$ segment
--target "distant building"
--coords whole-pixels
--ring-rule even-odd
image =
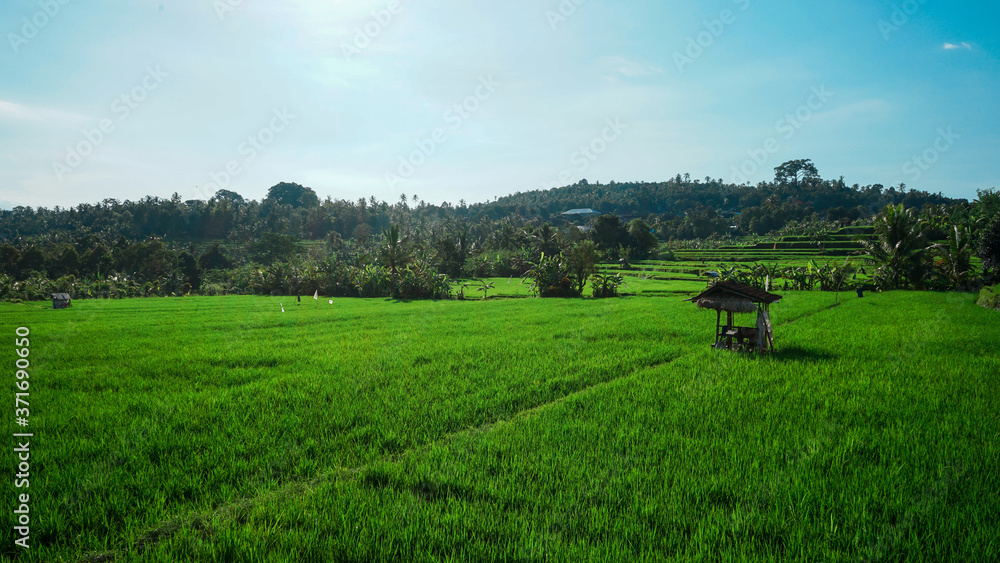
[[[584,208],[582,209],[574,209],[561,213],[561,217],[568,219],[586,218],[593,217],[600,215],[600,213],[593,210],[589,208]]]
[[[68,308],[71,303],[71,299],[68,293],[52,293],[53,309],[61,309]]]

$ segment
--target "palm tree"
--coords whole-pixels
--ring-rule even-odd
[[[546,222],[532,234],[533,244],[534,249],[542,254],[554,255],[559,254],[561,245],[559,243],[558,230],[554,229]]]
[[[954,289],[964,288],[976,272],[971,263],[972,251],[970,228],[966,227],[953,226],[948,232],[948,237],[946,242],[934,244],[930,248],[936,250],[936,264]]]
[[[876,282],[883,289],[895,289],[918,285],[922,277],[921,252],[926,249],[924,227],[917,219],[914,209],[906,209],[901,202],[896,206],[888,205],[875,220],[873,238],[859,241],[871,262],[879,266],[875,276]]]
[[[1000,273],[1000,215],[998,215],[981,233],[978,249],[978,254],[982,260],[987,279],[991,270],[995,273]]]
[[[384,241],[384,245],[381,250],[381,257],[383,261],[393,275],[397,274],[399,268],[405,268],[410,259],[409,247],[408,240],[400,235],[399,224],[393,224],[388,231],[383,231]]]

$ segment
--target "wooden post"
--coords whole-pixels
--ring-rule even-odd
[[[768,351],[773,351],[774,345],[772,327],[769,315],[769,304],[764,304],[764,310],[766,329],[766,340],[768,347]]]
[[[727,330],[731,333],[733,326],[734,320],[732,311],[727,311]],[[733,341],[733,336],[727,336],[726,341],[726,348],[732,350]]]
[[[717,319],[716,332],[715,345],[718,345],[720,338],[720,329],[719,331],[721,320],[721,309],[717,311]]]

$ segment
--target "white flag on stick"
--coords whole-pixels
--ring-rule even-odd
[[[314,294],[314,299],[317,300],[318,300],[318,289],[317,289]]]

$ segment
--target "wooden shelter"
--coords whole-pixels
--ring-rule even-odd
[[[53,309],[61,309],[70,307],[71,301],[70,295],[66,293],[52,293],[51,295],[53,303]]]
[[[718,349],[768,351],[773,349],[773,333],[769,315],[769,304],[780,302],[781,296],[736,281],[719,281],[698,295],[687,300],[695,303],[700,308],[713,309],[717,311],[717,323],[714,347]],[[747,314],[757,312],[755,327],[736,327],[733,314]],[[723,311],[727,312],[727,324],[721,325],[721,315]]]

